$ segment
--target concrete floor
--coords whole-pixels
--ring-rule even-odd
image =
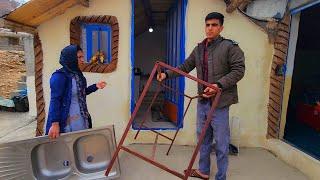
[[[147,112],[148,107],[144,107],[142,105],[138,112],[134,121],[134,127],[138,129],[139,128],[141,123],[144,118],[146,118],[144,124],[145,127],[152,128],[166,128],[175,129],[176,127],[176,126],[173,122],[169,121],[160,121],[154,120],[152,116],[152,112]]]
[[[25,139],[35,137],[36,121],[35,117],[33,117],[29,116],[29,113],[11,112],[0,111],[0,130],[1,128],[0,135],[0,143],[3,142],[13,141]]]
[[[242,148],[239,156],[230,156],[230,163],[227,180],[307,180],[308,178],[298,170],[289,166],[269,152],[263,149],[255,148]],[[134,156],[123,151],[122,150],[120,156],[121,172],[121,176],[120,180],[175,180],[180,178],[178,178]],[[156,160],[166,165],[179,172],[183,172],[186,168],[193,152],[194,148],[190,146],[174,146],[171,151],[170,155],[166,157],[165,153],[168,147],[167,145],[159,145],[156,154]],[[137,151],[147,156],[151,157],[152,145],[147,145],[135,144],[129,146],[129,148]],[[209,179],[213,179],[216,172],[215,155],[212,153],[212,171]],[[197,168],[197,159],[194,168]],[[188,178],[191,179],[198,179],[196,178]]]
[[[269,152],[263,149],[255,148],[240,148],[240,156],[230,156],[230,164],[228,174],[228,180],[307,180],[307,177],[298,170],[289,166]],[[15,141],[34,137],[35,135],[36,122],[34,118],[28,116],[28,113],[22,113],[0,112],[0,143],[11,141]],[[137,158],[132,155],[122,151],[120,152],[121,175],[120,180],[172,180],[179,179],[174,176]],[[164,164],[177,171],[182,173],[187,166],[192,154],[194,147],[188,146],[175,146],[173,147],[169,156],[165,155],[168,145],[158,145],[156,153],[156,160]],[[129,146],[130,149],[133,149],[147,156],[151,157],[152,145],[134,144]],[[214,175],[216,171],[215,156],[216,155],[212,154],[212,168],[211,179],[214,179]],[[193,167],[197,168],[197,160]],[[196,178],[188,178],[192,180]]]

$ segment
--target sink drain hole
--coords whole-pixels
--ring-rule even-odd
[[[90,156],[87,157],[87,161],[90,162],[92,162],[94,158],[94,157],[90,155]]]
[[[63,161],[63,166],[69,167],[67,166],[69,166],[69,162],[70,161],[67,160]]]

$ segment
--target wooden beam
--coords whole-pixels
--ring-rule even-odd
[[[89,0],[77,0],[80,2],[78,3],[85,7],[89,7]]]
[[[78,4],[78,0],[68,0],[70,1],[65,1],[54,7],[45,13],[41,14],[41,15],[34,18],[30,20],[28,24],[30,24],[34,26],[37,26],[43,22],[59,15],[63,14],[68,8],[72,7],[77,4]]]
[[[3,28],[10,29],[16,32],[24,32],[32,34],[35,34],[36,32],[36,27],[29,26],[19,23],[9,20],[8,20],[4,18],[0,18],[0,28]]]
[[[154,27],[155,23],[154,25],[153,15],[152,17],[152,11],[151,7],[150,0],[142,0],[143,5],[145,13],[146,16],[148,20],[148,24],[150,27]]]

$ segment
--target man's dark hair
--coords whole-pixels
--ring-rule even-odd
[[[213,19],[218,19],[220,23],[220,25],[223,25],[224,21],[224,16],[220,13],[216,12],[212,12],[210,13],[205,17],[205,21]]]

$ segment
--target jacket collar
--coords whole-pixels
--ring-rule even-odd
[[[218,37],[217,37],[213,40],[207,44],[207,38],[206,38],[200,43],[199,44],[200,46],[205,47],[212,47],[220,42],[224,39],[223,37],[219,35]]]

